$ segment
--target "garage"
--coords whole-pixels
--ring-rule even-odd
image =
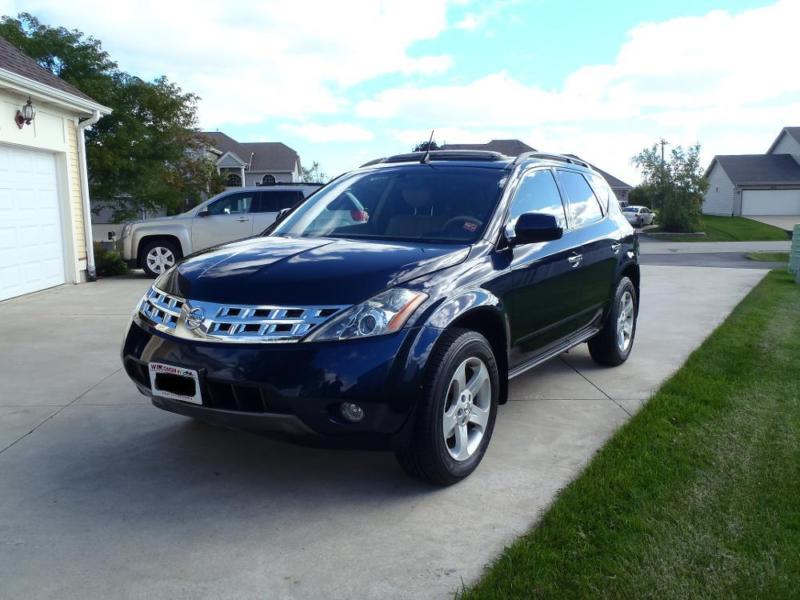
[[[52,153],[0,145],[0,300],[62,284],[66,279],[63,225],[58,192],[56,162]]]
[[[83,132],[111,111],[45,69],[6,40],[0,36],[0,302],[41,290],[68,283],[79,283],[93,279],[95,272],[89,209],[88,176]]]
[[[773,189],[769,190],[742,190],[742,215],[747,216],[778,215],[800,215],[800,189],[786,190]]]

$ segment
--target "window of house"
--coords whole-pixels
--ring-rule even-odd
[[[240,174],[231,172],[227,174],[225,186],[230,187],[242,187],[242,180]]]
[[[276,183],[276,179],[273,175],[269,174],[265,174],[262,179],[261,183],[263,184],[261,185],[273,185]]]

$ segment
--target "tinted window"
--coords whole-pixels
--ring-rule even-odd
[[[562,188],[567,198],[568,208],[572,227],[579,227],[599,221],[603,216],[600,205],[586,179],[580,173],[559,170],[558,175]]]
[[[332,237],[441,242],[471,242],[479,237],[486,225],[498,201],[505,182],[506,172],[493,168],[437,167],[418,165],[357,172],[336,182],[317,192],[274,230],[273,235],[312,237]]]
[[[253,212],[277,212],[285,208],[290,208],[300,203],[303,199],[303,195],[301,191],[297,190],[274,190],[276,191],[262,192],[259,193]]]
[[[208,211],[210,215],[242,214],[249,212],[255,194],[251,192],[249,193],[238,193],[229,195],[214,202],[208,206]]]
[[[611,200],[617,200],[615,195],[604,178],[602,176],[595,174],[591,174],[590,177],[594,190],[604,212],[608,212]]]
[[[549,170],[539,170],[525,176],[517,189],[509,211],[509,224],[513,224],[521,214],[533,212],[548,214],[555,216],[560,227],[566,228],[566,223],[564,209],[559,192],[552,174]]]

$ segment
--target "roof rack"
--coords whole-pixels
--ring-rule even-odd
[[[495,151],[473,150],[435,150],[430,152],[428,161],[483,161],[492,162],[510,159],[511,158]],[[384,163],[417,162],[426,154],[421,151],[396,155],[375,159],[361,165],[363,167]]]
[[[518,155],[512,164],[512,166],[524,160],[531,159],[541,159],[550,160],[574,164],[588,168],[590,168],[588,164],[583,161],[560,154],[546,153],[535,151],[527,152]]]

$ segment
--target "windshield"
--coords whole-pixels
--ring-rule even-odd
[[[406,166],[356,173],[332,184],[318,192],[275,228],[271,235],[295,237],[336,237],[358,239],[472,243],[482,233],[500,197],[507,173],[498,168],[448,167],[425,165]]]

